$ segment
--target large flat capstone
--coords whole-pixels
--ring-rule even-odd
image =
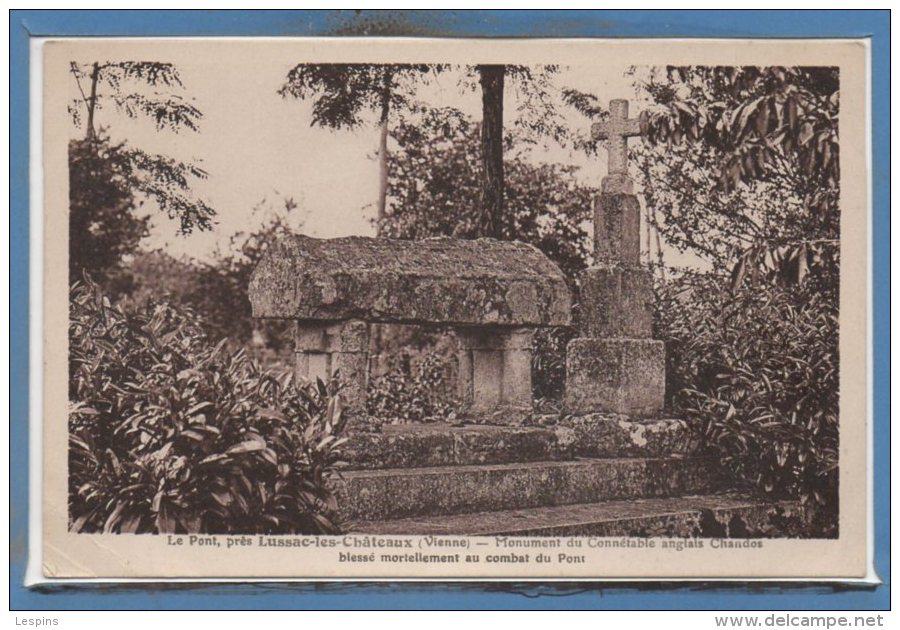
[[[305,320],[334,320],[357,319],[373,322],[442,324],[481,326],[545,326],[568,325],[570,321],[570,294],[561,270],[541,252],[528,244],[490,239],[464,240],[441,238],[416,241],[361,237],[322,239],[296,235],[281,239],[268,249],[251,277],[249,295],[254,317]]]

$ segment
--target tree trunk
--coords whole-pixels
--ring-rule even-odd
[[[90,95],[88,99],[87,108],[86,139],[89,140],[95,138],[94,117],[97,99],[97,87],[99,75],[99,65],[96,61],[92,66]]]
[[[503,124],[503,104],[505,69],[504,65],[482,65],[478,67],[482,92],[483,117],[481,131],[481,145],[483,170],[479,232],[481,236],[501,238],[504,212]]]
[[[386,212],[386,199],[389,175],[388,160],[388,150],[390,103],[393,74],[390,69],[385,68],[380,98],[381,102],[381,109],[379,121],[379,145],[378,149],[379,179],[379,186],[376,213],[376,236],[382,236],[382,227]],[[384,325],[377,323],[371,326],[370,341],[376,361],[380,360],[384,344]]]
[[[379,157],[379,185],[376,216],[376,235],[380,235],[383,221],[385,217],[387,191],[389,174],[388,167],[388,148],[390,100],[392,85],[392,73],[386,69],[384,76],[381,97],[381,111],[379,123],[380,133],[378,153]]]

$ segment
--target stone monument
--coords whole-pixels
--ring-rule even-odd
[[[593,126],[593,137],[608,140],[609,170],[595,204],[595,264],[580,275],[580,312],[575,323],[579,335],[568,344],[565,414],[533,418],[531,368],[533,332],[543,326],[570,326],[572,298],[561,270],[537,249],[522,243],[491,240],[432,239],[416,241],[355,237],[332,239],[289,236],[270,246],[252,275],[249,292],[254,316],[295,320],[296,376],[304,380],[340,373],[349,424],[342,456],[347,464],[333,481],[340,515],[357,533],[387,535],[570,536],[657,536],[687,538],[733,531],[803,512],[798,502],[768,503],[727,491],[716,460],[699,455],[697,437],[686,422],[661,416],[664,396],[664,344],[652,338],[652,276],[640,262],[640,206],[626,171],[626,138],[640,135],[640,122],[629,118],[627,101],[611,101],[609,121]],[[431,326],[453,330],[458,341],[458,413],[453,422],[398,423],[358,422],[366,407],[366,383],[371,365],[370,331],[375,324]]]
[[[489,239],[467,240],[440,238],[418,241],[361,237],[320,239],[299,235],[282,238],[268,249],[251,277],[249,296],[254,317],[295,320],[295,375],[302,379],[328,378],[339,371],[344,388],[345,411],[356,418],[365,413],[371,323],[430,325],[453,329],[458,339],[458,395],[461,416],[507,422],[531,412],[533,406],[531,374],[532,339],[535,329],[546,326],[567,326],[570,322],[571,297],[561,270],[533,245]]]
[[[607,141],[609,174],[602,179],[601,192],[594,206],[594,265],[580,274],[580,306],[577,324],[579,336],[570,342],[567,349],[566,408],[571,413],[611,412],[640,417],[654,416],[662,410],[665,390],[665,354],[663,341],[652,339],[652,275],[640,262],[640,205],[627,172],[627,138],[641,135],[639,119],[628,119],[628,101],[614,99],[610,104],[610,119],[592,126],[593,138]]]

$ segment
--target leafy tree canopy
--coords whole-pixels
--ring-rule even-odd
[[[86,139],[98,142],[98,150],[109,141],[108,127],[97,125],[97,114],[111,102],[117,112],[129,118],[148,117],[158,129],[179,133],[183,128],[197,133],[202,113],[187,98],[175,91],[183,87],[177,68],[171,63],[140,61],[107,62],[87,64],[71,63],[70,69],[81,97],[71,102],[69,110],[76,126],[87,126]],[[153,154],[125,142],[118,145],[116,152],[106,154],[118,162],[111,167],[125,174],[135,191],[152,199],[169,218],[179,221],[179,231],[186,235],[195,229],[210,230],[215,212],[204,200],[194,198],[190,190],[195,181],[207,178],[207,173],[197,165],[180,161],[168,156]]]
[[[143,116],[153,121],[158,130],[178,131],[183,128],[197,132],[202,113],[191,101],[173,90],[184,87],[176,66],[170,63],[146,61],[108,61],[84,64],[70,62],[70,71],[75,79],[80,96],[70,103],[69,111],[77,127],[86,126],[88,136],[95,134],[95,114],[110,105],[119,113],[133,119]],[[146,87],[153,88],[148,94]]]
[[[554,64],[528,66],[516,65],[505,65],[504,70],[506,98],[503,103],[511,103],[508,130],[520,145],[535,145],[543,141],[552,140],[564,147],[572,147],[580,151],[595,153],[598,145],[590,138],[588,121],[595,122],[605,119],[608,114],[595,95],[562,85],[560,81],[560,74],[564,67]],[[460,86],[463,91],[475,91],[479,89],[478,66],[470,66],[463,69]],[[584,126],[573,125],[566,115],[573,112],[586,118]]]
[[[405,121],[393,131],[398,148],[391,157],[390,203],[382,233],[387,236],[415,239],[437,236],[479,237],[480,171],[482,167],[478,152],[479,126],[456,109],[429,109],[416,123]],[[506,179],[504,213],[501,228],[501,237],[529,242],[543,251],[570,275],[589,264],[590,240],[584,225],[589,219],[593,189],[582,185],[576,179],[574,165],[538,164],[529,161],[516,132],[506,133]]]
[[[159,131],[197,131],[202,112],[179,91],[183,86],[177,68],[170,63],[143,61],[107,61],[82,64],[72,62],[69,67],[80,96],[70,103],[69,110],[75,126],[87,130],[84,139],[71,141],[69,149],[70,191],[71,277],[77,280],[86,269],[100,280],[112,272],[126,254],[134,252],[140,238],[147,235],[148,219],[134,214],[144,198],[150,199],[171,219],[177,221],[181,235],[212,228],[215,211],[207,202],[194,196],[191,189],[196,182],[207,178],[207,173],[196,164],[181,161],[172,157],[148,152],[127,142],[112,142],[107,126],[98,124],[98,114],[110,108],[121,116],[150,119]]]
[[[379,112],[384,108],[391,110],[400,110],[415,106],[416,102],[415,95],[417,83],[426,82],[447,68],[443,64],[299,64],[289,71],[284,85],[279,89],[279,95],[301,99],[314,99],[311,124],[338,129],[347,128],[352,129],[364,124],[366,112]]]
[[[647,204],[663,216],[658,226],[668,241],[677,247],[698,253],[719,267],[731,267],[735,284],[762,271],[785,280],[801,281],[811,268],[834,269],[836,264],[839,217],[838,73],[836,68],[736,67],[690,67],[666,67],[663,72],[652,73],[642,86],[654,104],[642,117],[643,132],[650,144],[636,150]]]
[[[590,152],[597,150],[589,134],[572,127],[562,114],[568,107],[592,119],[602,118],[606,113],[598,106],[597,97],[557,85],[558,65],[484,65],[459,67],[441,64],[299,64],[289,71],[286,82],[279,91],[282,96],[313,100],[311,124],[336,129],[355,128],[367,122],[367,114],[376,114],[381,133],[379,148],[380,177],[376,221],[380,227],[384,222],[392,160],[388,160],[389,122],[396,125],[400,118],[417,118],[430,108],[417,97],[420,87],[439,75],[452,70],[456,73],[460,91],[482,93],[481,146],[478,150],[484,164],[481,169],[482,185],[478,231],[483,235],[500,236],[504,197],[503,127],[515,133],[519,143],[535,144],[551,139],[560,145]]]
[[[119,264],[123,257],[135,249],[148,230],[148,218],[136,215],[139,204],[134,195],[134,179],[126,148],[109,142],[108,137],[102,136],[94,140],[72,140],[69,147],[69,205],[70,213],[69,228],[70,282],[81,280],[82,270],[101,280]]]

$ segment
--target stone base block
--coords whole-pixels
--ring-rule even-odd
[[[716,493],[703,495],[641,499],[631,498],[575,505],[558,505],[525,509],[444,516],[421,517],[356,523],[353,532],[361,534],[402,535],[488,536],[646,537],[697,538],[745,538],[749,532],[766,532],[767,537],[778,538],[792,536],[789,532],[791,521],[804,522],[809,513],[799,502],[785,501],[769,503],[752,496]]]
[[[567,376],[565,402],[567,412],[576,413],[607,412],[625,414],[630,416],[647,417],[657,415],[663,408],[665,389],[665,349],[662,341],[647,339],[617,339],[575,338],[567,346]]]
[[[385,425],[378,431],[352,431],[340,451],[346,469],[380,469],[520,463],[539,461],[561,461],[579,458],[617,458],[626,457],[661,458],[694,456],[700,451],[698,437],[686,421],[678,419],[632,419],[621,415],[596,413],[562,418],[555,424],[544,425],[510,426],[476,423],[463,425],[433,424],[409,424]]]
[[[653,303],[652,276],[649,270],[639,267],[599,266],[585,269],[579,277],[580,290],[579,330],[585,337],[600,338],[650,338],[652,334],[652,307]]]
[[[613,499],[633,499],[707,493],[718,489],[722,484],[717,461],[705,458],[608,458],[571,461],[544,461],[520,463],[422,468],[342,471],[339,479],[334,479],[334,487],[342,517],[351,521],[394,519],[565,505],[569,506]]]

